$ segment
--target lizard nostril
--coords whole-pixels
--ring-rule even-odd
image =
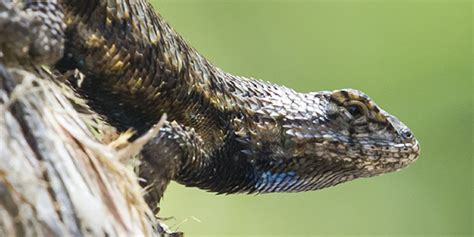
[[[405,138],[413,138],[413,135],[411,131],[403,131],[402,134]]]

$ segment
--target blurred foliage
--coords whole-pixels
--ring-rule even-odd
[[[400,118],[411,128],[421,143],[422,157],[412,166],[399,172],[379,177],[355,181],[329,189],[306,193],[220,196],[175,184],[170,187],[163,202],[161,216],[175,218],[167,222],[173,227],[186,232],[188,236],[292,236],[387,235],[394,236],[415,235],[434,236],[471,235],[473,231],[472,103],[472,1],[466,1],[326,1],[251,1],[159,0],[154,2],[155,7],[186,40],[211,61],[225,70],[235,74],[255,77],[287,86],[303,92],[347,88],[354,88],[364,91],[386,110]]]

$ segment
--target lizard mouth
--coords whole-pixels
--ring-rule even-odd
[[[391,163],[406,163],[404,162],[410,163],[414,162],[419,156],[420,148],[419,144],[416,140],[414,143],[402,144],[396,144],[389,147],[382,147],[382,149],[370,149],[366,150],[366,154],[369,158],[372,156],[378,157],[382,162]]]
[[[358,165],[361,169],[362,168],[367,171],[364,176],[370,176],[379,175],[385,173],[397,171],[411,164],[417,160],[419,156],[420,152],[420,146],[417,140],[413,138],[413,142],[409,143],[393,144],[389,146],[385,146],[373,147],[375,146],[366,147],[363,156],[367,159],[363,160],[359,160]]]

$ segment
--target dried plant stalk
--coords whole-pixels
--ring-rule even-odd
[[[155,218],[143,198],[143,192],[133,171],[134,166],[131,158],[158,129],[151,130],[149,134],[131,144],[125,139],[118,139],[113,146],[99,142],[92,130],[107,132],[106,125],[102,124],[92,115],[77,112],[71,101],[79,101],[65,86],[52,80],[53,75],[37,68],[4,68],[0,63],[0,236],[157,236],[170,234],[169,230]]]

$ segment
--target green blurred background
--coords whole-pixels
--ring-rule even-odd
[[[386,110],[400,118],[412,129],[421,144],[421,158],[407,169],[380,177],[358,180],[325,190],[293,194],[240,195],[220,196],[175,184],[171,185],[162,204],[161,217],[174,217],[167,222],[172,229],[186,232],[186,236],[333,236],[352,235],[403,236],[412,235],[435,236],[473,235],[473,204],[472,123],[472,41],[473,3],[469,1],[309,1],[263,1],[155,0],[154,6],[186,40],[215,64],[231,73],[268,80],[303,92],[347,88],[354,88],[364,91]]]

